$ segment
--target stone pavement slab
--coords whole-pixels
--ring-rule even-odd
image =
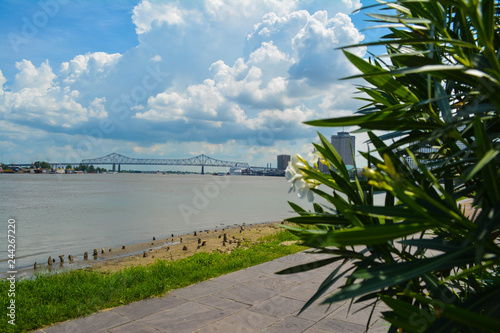
[[[263,301],[275,295],[279,294],[279,291],[271,290],[247,284],[241,284],[228,289],[221,292],[217,294],[217,296],[228,299],[245,304],[254,305]]]
[[[129,322],[127,318],[119,315],[110,311],[103,311],[84,318],[80,318],[62,323],[62,324],[50,327],[41,331],[48,333],[76,333],[99,332],[104,332],[108,329]]]
[[[304,319],[292,316],[289,316],[273,325],[267,328],[266,332],[279,333],[295,333],[304,332],[308,328],[316,323],[313,321]]]
[[[192,300],[213,294],[220,291],[231,288],[231,286],[225,283],[218,282],[214,279],[205,281],[183,288],[174,290],[169,293],[169,295],[178,297],[179,298],[183,298],[188,300]]]
[[[278,318],[285,318],[291,314],[301,309],[305,303],[305,302],[284,297],[278,295],[269,299],[252,306],[249,310],[270,316]]]
[[[151,327],[155,328],[162,332],[170,332],[174,333],[191,332],[208,325],[214,321],[221,319],[231,314],[223,310],[213,308],[194,302],[188,302],[168,311],[158,312],[139,320],[139,322]]]
[[[261,332],[271,325],[278,321],[278,319],[258,313],[246,310],[244,310],[239,312],[212,324],[198,331],[200,333],[210,333],[233,332],[242,332],[246,333]]]
[[[215,308],[225,310],[233,313],[250,307],[251,305],[238,302],[225,298],[217,297],[219,296],[210,295],[196,300],[198,303],[214,307]]]
[[[216,332],[220,333],[230,332],[299,333],[364,332],[371,310],[365,303],[356,303],[352,304],[348,301],[327,305],[319,303],[326,298],[322,297],[301,313],[299,313],[304,305],[317,290],[324,278],[336,267],[336,263],[310,271],[287,275],[277,275],[273,273],[283,269],[324,258],[326,255],[315,255],[301,252],[265,263],[170,292],[162,297],[156,297],[107,310],[82,318],[76,319],[38,330],[35,333],[115,333],[192,332],[205,333]],[[370,323],[370,333],[378,333],[387,332],[389,326],[379,318],[381,309],[376,309]]]
[[[124,325],[118,326],[112,329],[108,330],[108,332],[115,333],[156,333],[160,332],[156,329],[141,323],[135,322],[131,322]]]
[[[132,303],[112,309],[109,311],[117,314],[127,318],[130,320],[134,320],[142,318],[150,315],[153,313],[171,309],[181,305],[187,302],[186,300],[168,295],[170,296],[159,298],[152,298]]]

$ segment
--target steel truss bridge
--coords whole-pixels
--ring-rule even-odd
[[[118,166],[118,173],[120,170],[122,165],[169,165],[192,166],[201,166],[201,173],[204,174],[204,166],[223,167],[235,167],[245,169],[250,167],[248,163],[242,162],[237,162],[225,161],[212,158],[203,154],[194,157],[181,159],[142,159],[132,158],[116,153],[112,153],[102,157],[90,159],[83,159],[79,164],[92,165],[100,165],[104,164],[113,166],[113,171],[116,171],[116,166]]]

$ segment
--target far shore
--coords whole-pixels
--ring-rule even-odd
[[[90,269],[105,272],[112,272],[133,266],[143,266],[148,265],[159,259],[166,260],[176,260],[187,257],[199,252],[208,252],[216,251],[229,253],[238,246],[245,246],[246,242],[254,243],[260,238],[277,232],[282,229],[278,225],[284,222],[270,222],[249,225],[243,224],[237,224],[213,230],[195,230],[188,234],[158,239],[152,234],[150,241],[115,248],[107,247],[95,249],[98,255],[94,257],[94,249],[88,249],[88,260],[81,259],[83,254],[78,254],[78,258],[71,263],[67,255],[62,257],[63,263],[58,256],[51,256],[54,261],[51,267],[46,263],[37,263],[37,269],[31,268],[20,270],[18,276],[30,276],[36,272],[59,271],[70,269]]]

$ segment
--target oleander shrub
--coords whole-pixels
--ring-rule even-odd
[[[359,131],[367,131],[372,149],[360,152],[367,165],[360,176],[349,172],[332,145],[320,134],[321,143],[313,144],[317,154],[309,161],[295,155],[286,171],[293,188],[312,200],[312,194],[326,199],[327,205],[314,204],[314,211],[307,211],[291,203],[298,216],[288,219],[298,225],[290,228],[307,245],[319,252],[331,254],[330,258],[285,270],[281,274],[313,269],[334,262],[340,263],[331,273],[305,307],[327,293],[327,304],[349,299],[355,302],[370,301],[374,308],[383,301],[389,308],[382,316],[391,325],[389,332],[500,332],[500,278],[498,265],[500,260],[500,142],[500,60],[500,4],[492,0],[402,0],[389,3],[381,2],[384,10],[370,15],[372,21],[390,30],[381,40],[364,45],[384,45],[388,53],[384,57],[373,55],[366,61],[349,52],[350,46],[343,47],[343,52],[360,73],[355,77],[364,79],[366,85],[358,87],[366,104],[352,116],[310,121],[309,125],[327,127],[357,126]],[[324,174],[319,171],[318,162],[327,165],[330,171]],[[377,194],[385,197],[383,204],[375,205],[374,198]],[[331,286],[344,277],[342,288],[331,290]],[[464,199],[469,199],[472,213],[465,212]]]

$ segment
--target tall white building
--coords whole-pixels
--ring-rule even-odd
[[[351,136],[348,132],[338,132],[337,135],[331,135],[331,144],[337,151],[344,162],[345,165],[350,165],[354,166],[354,162],[355,160],[354,156],[355,150],[355,136]]]

